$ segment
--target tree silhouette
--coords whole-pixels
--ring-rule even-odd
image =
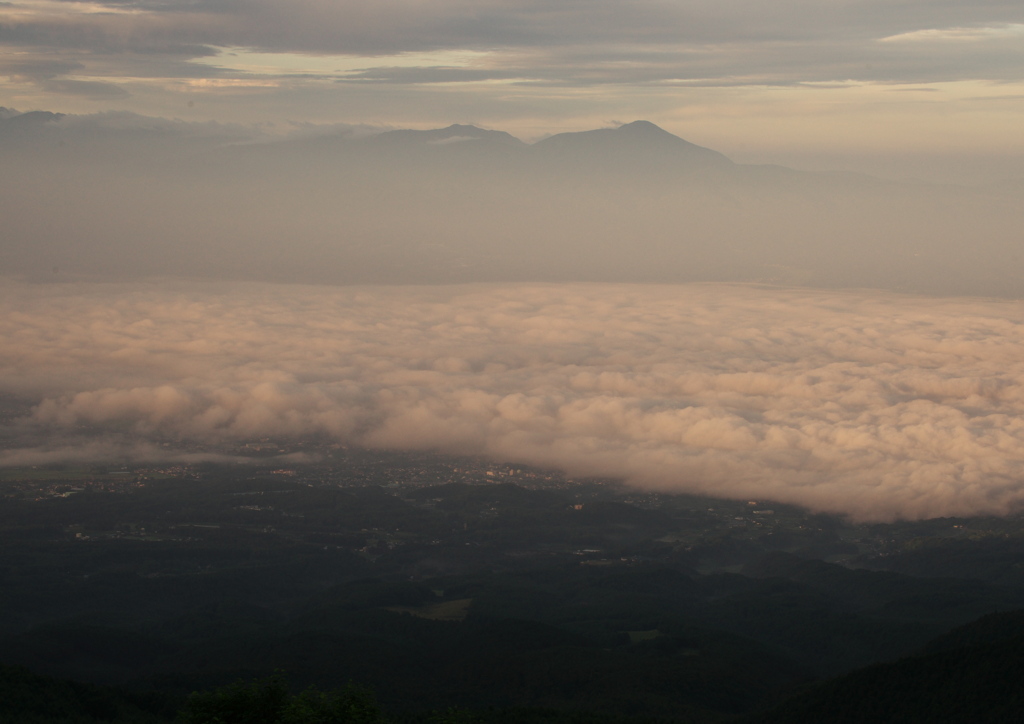
[[[198,692],[191,695],[178,719],[181,724],[387,724],[372,692],[351,683],[339,689],[323,692],[312,686],[297,695],[292,695],[284,675],[279,671],[272,676],[247,683],[242,681],[207,692]]]

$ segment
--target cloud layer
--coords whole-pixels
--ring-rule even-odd
[[[870,519],[1011,512],[1024,503],[1024,312],[1015,302],[924,298],[870,293],[801,291],[725,285],[654,286],[626,285],[399,287],[314,287],[279,285],[31,285],[9,282],[1,287],[0,391],[34,402],[32,412],[8,426],[8,440],[35,438],[0,452],[0,465],[73,459],[75,434],[129,433],[136,458],[175,438],[225,444],[257,438],[326,436],[347,444],[469,453],[563,469],[574,475],[615,476],[648,488],[778,500]],[[81,458],[116,450],[96,441],[81,444]]]
[[[212,48],[244,48],[266,52],[377,57],[428,51],[477,50],[511,53],[493,68],[512,65],[527,79],[552,74],[566,82],[590,84],[625,79],[719,78],[739,75],[788,81],[887,77],[906,79],[974,77],[982,65],[1002,79],[1020,79],[1011,61],[1019,56],[1017,26],[1024,18],[1018,4],[1010,2],[938,3],[922,0],[897,3],[875,0],[838,3],[798,0],[768,4],[749,1],[672,3],[661,0],[598,0],[586,3],[525,0],[348,1],[294,0],[286,4],[272,0],[174,0],[157,2],[17,0],[3,8],[0,42],[13,46],[106,55],[137,54],[187,59],[208,55]],[[914,69],[920,53],[902,54],[896,49],[904,40],[928,44],[927,52],[945,54],[942,42],[974,43],[967,67],[958,70],[940,63],[932,70]],[[629,57],[638,75],[614,73]],[[883,68],[865,69],[864,62],[882,62]]]

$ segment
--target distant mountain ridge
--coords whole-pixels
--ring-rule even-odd
[[[488,143],[496,143],[514,146],[525,146],[525,143],[504,131],[487,130],[471,125],[453,124],[445,128],[426,130],[401,130],[387,131],[377,135],[369,137],[373,142],[437,145],[482,141]]]
[[[0,217],[19,232],[9,237],[4,262],[7,273],[52,276],[56,257],[63,272],[88,275],[207,274],[214,268],[236,278],[331,283],[445,283],[514,281],[747,282],[819,287],[869,287],[911,292],[1024,297],[1024,256],[1017,251],[1024,214],[1020,186],[978,189],[884,180],[739,163],[641,119],[616,127],[557,134],[529,145],[503,131],[462,124],[427,130],[403,129],[368,134],[366,128],[303,129],[292,137],[276,138],[239,126],[171,121],[121,114],[67,116],[41,111],[20,113],[0,111],[0,159],[6,174],[0,193]],[[66,213],[52,214],[55,193],[67,200]]]
[[[57,121],[65,117],[65,114],[46,111],[33,111],[22,113],[14,112],[6,108],[0,107],[0,127],[7,129],[21,129],[32,128],[53,121]]]
[[[529,145],[504,131],[488,130],[471,125],[454,124],[442,129],[388,131],[366,138],[370,145],[416,147],[454,145],[500,145],[529,151],[535,157],[547,158],[558,163],[596,165],[640,163],[649,164],[653,162],[660,164],[679,163],[691,166],[724,168],[736,165],[723,154],[687,141],[646,120],[639,120],[616,127],[555,134]]]
[[[638,120],[618,127],[557,134],[537,142],[533,147],[560,159],[570,156],[578,156],[604,162],[621,162],[631,159],[646,162],[686,162],[703,166],[725,167],[735,165],[724,154],[689,142],[645,120]]]
[[[558,133],[530,145],[504,131],[486,129],[466,124],[454,124],[438,129],[397,129],[355,138],[346,135],[322,137],[342,144],[395,151],[450,147],[459,147],[460,152],[500,148],[505,154],[521,152],[533,158],[566,165],[570,168],[611,166],[632,167],[641,166],[695,168],[728,168],[737,166],[722,153],[687,141],[646,120],[637,120],[617,127]],[[0,138],[6,133],[32,133],[37,129],[54,128],[54,123],[65,118],[65,114],[42,111],[19,112],[4,108],[0,112]],[[288,146],[307,142],[286,139],[268,144],[272,146]]]

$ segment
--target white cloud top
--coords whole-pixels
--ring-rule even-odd
[[[1017,302],[910,297],[878,293],[800,291],[724,285],[658,286],[620,285],[323,288],[280,285],[27,285],[8,281],[1,289],[0,390],[36,402],[31,414],[9,425],[0,464],[10,465],[118,454],[160,456],[158,444],[171,438],[228,443],[256,438],[325,435],[348,444],[472,453],[563,469],[575,475],[616,476],[648,488],[774,499],[870,519],[1010,512],[1024,503],[1024,311]],[[41,435],[49,441],[44,447],[20,442]]]

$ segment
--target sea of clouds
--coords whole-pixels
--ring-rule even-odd
[[[184,439],[214,447],[263,438],[328,437],[347,445],[467,453],[565,470],[570,474],[618,477],[644,488],[788,502],[868,520],[1014,512],[1024,505],[1024,305],[1008,300],[928,298],[871,291],[818,291],[717,284],[666,286],[612,284],[409,287],[331,287],[230,283],[35,284],[0,282],[0,394],[32,405],[6,421],[0,465],[31,465],[118,456],[133,460],[173,458],[164,442]]]

